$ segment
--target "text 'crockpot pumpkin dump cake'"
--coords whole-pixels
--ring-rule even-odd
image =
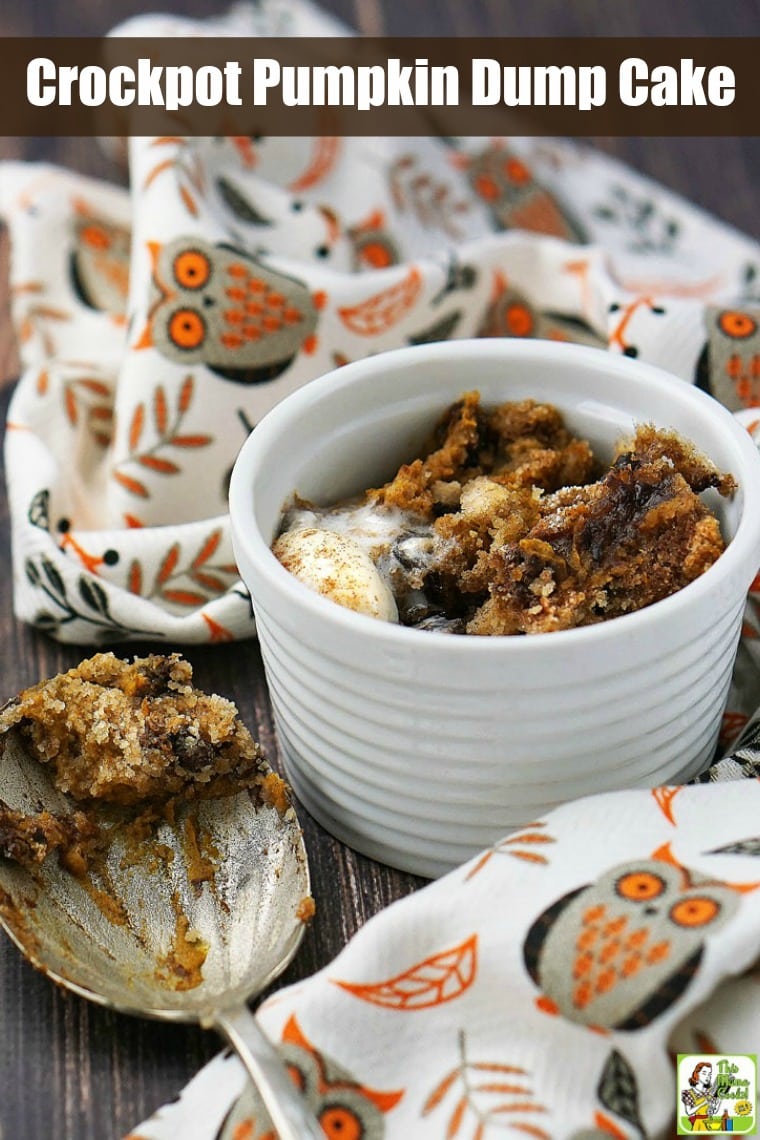
[[[331,506],[316,506],[297,497],[285,511],[273,551],[283,565],[313,589],[354,610],[419,629],[480,635],[509,635],[558,631],[589,625],[638,610],[676,592],[707,571],[725,548],[717,517],[698,496],[709,487],[728,497],[736,490],[736,482],[674,432],[641,424],[632,437],[619,442],[606,469],[595,457],[589,443],[570,434],[557,407],[527,399],[484,409],[477,392],[470,392],[446,410],[419,457],[401,467],[388,484]]]

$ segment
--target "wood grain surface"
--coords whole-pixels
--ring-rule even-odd
[[[0,940],[0,1140],[99,1140],[121,1136],[177,1092],[220,1045],[216,1037],[193,1027],[176,1027],[120,1016],[58,991],[47,979],[30,968],[7,939]],[[327,0],[326,7],[366,34],[424,35],[752,35],[760,25],[759,0],[722,5],[711,0],[639,0],[615,5],[599,0],[515,0]],[[742,229],[759,238],[760,141],[756,139],[643,139],[594,139],[597,144]],[[365,859],[330,838],[301,811],[311,863],[317,916],[282,984],[305,977],[326,964],[373,913],[417,888],[420,881]],[[22,625],[13,617],[7,503],[0,505],[0,701],[27,685],[77,663],[84,652],[60,646]],[[276,767],[279,761],[260,655],[255,642],[231,650],[225,646],[187,650],[200,686],[231,696]],[[151,9],[146,0],[79,0],[72,6],[49,0],[31,0],[25,6],[0,0],[0,35],[99,34],[126,16]],[[91,139],[19,140],[0,138],[0,157],[58,161],[80,171],[118,181],[123,178]],[[15,373],[14,350],[4,300],[0,293],[0,370],[10,380]],[[192,16],[212,15],[221,6],[213,0],[169,0],[161,9]],[[11,387],[3,388],[3,413]]]

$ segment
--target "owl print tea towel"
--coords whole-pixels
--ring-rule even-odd
[[[270,998],[258,1014],[330,1140],[518,1140],[671,1140],[678,1101],[673,1054],[758,1053],[760,1034],[760,783],[755,779],[700,786],[624,792],[592,797],[557,809],[420,892],[391,906],[367,923],[334,961],[317,975]],[[274,1140],[270,1125],[236,1058],[225,1054],[210,1062],[174,1102],[136,1129],[129,1140]],[[716,1112],[734,1117],[734,1101],[725,1099]]]
[[[399,346],[465,336],[535,336],[577,341],[647,360],[712,389],[733,409],[760,399],[756,339],[760,247],[616,162],[575,143],[525,139],[347,139],[331,136],[328,118],[321,138],[133,138],[129,148],[130,192],[46,166],[7,164],[0,169],[0,211],[10,233],[12,308],[24,370],[10,409],[6,448],[13,533],[15,605],[18,616],[61,640],[81,643],[150,637],[172,643],[235,639],[255,633],[250,604],[234,564],[227,513],[230,468],[247,434],[267,410],[290,391],[342,363]],[[330,34],[344,29],[302,0],[261,0],[211,24],[142,16],[120,27],[123,34]]]

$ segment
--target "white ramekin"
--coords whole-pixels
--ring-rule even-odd
[[[653,367],[602,351],[549,342],[488,339],[424,345],[370,357],[322,377],[289,396],[261,421],[239,454],[231,481],[230,506],[235,551],[243,579],[251,592],[275,718],[289,778],[305,807],[333,834],[371,857],[419,874],[437,876],[558,803],[596,791],[677,782],[697,773],[714,749],[739,637],[744,597],[760,563],[760,455],[745,430],[713,398]],[[528,397],[558,405],[571,429],[588,439],[600,456],[641,421],[677,430],[738,479],[739,491],[729,503],[709,493],[730,544],[715,565],[687,588],[649,608],[592,627],[528,637],[485,638],[453,636],[397,627],[345,609],[311,591],[284,569],[269,550],[284,506],[295,494],[324,504],[382,482],[410,457],[445,407],[469,389],[478,389],[485,404]]]

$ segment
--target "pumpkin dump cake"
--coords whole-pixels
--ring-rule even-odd
[[[153,821],[172,818],[178,805],[196,799],[232,795],[249,788],[259,803],[271,803],[282,813],[290,806],[285,783],[270,769],[231,701],[202,692],[192,685],[192,666],[178,654],[153,655],[128,663],[109,653],[98,653],[72,670],[28,688],[0,711],[0,750],[11,732],[19,735],[27,754],[45,767],[56,790],[75,802],[71,810],[60,814],[44,811],[27,815],[0,802],[0,853],[27,865],[38,863],[54,850],[73,873],[82,872],[90,856],[105,839],[98,822],[110,811],[109,822],[149,825]]]
[[[285,512],[273,551],[284,565],[319,593],[375,617],[426,630],[479,635],[509,635],[557,631],[593,624],[643,608],[676,592],[707,570],[725,549],[718,520],[698,495],[710,487],[729,497],[737,484],[674,432],[641,424],[631,438],[620,441],[607,468],[596,459],[588,442],[572,436],[555,406],[524,400],[484,409],[477,392],[470,392],[446,410],[419,457],[401,467],[389,483],[342,503],[321,508],[297,498]]]

